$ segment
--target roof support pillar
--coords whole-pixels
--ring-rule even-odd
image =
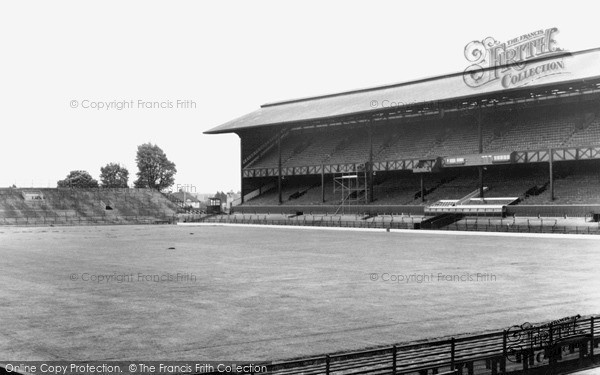
[[[479,194],[480,198],[484,199],[484,168],[483,166],[479,166],[478,168],[479,178]]]
[[[367,189],[368,199],[368,203],[374,202],[374,179],[373,156],[373,130],[372,119],[369,119],[368,131],[369,135],[369,149],[368,164],[368,168],[365,169],[368,174],[368,179],[367,181],[368,185]]]
[[[481,106],[478,106],[476,120],[477,118],[478,136],[478,149],[480,154],[483,153],[483,119]],[[483,166],[479,166],[478,170],[479,174],[479,195],[481,199],[484,199],[484,180],[483,173],[484,175],[484,170]]]
[[[278,137],[278,190],[278,198],[279,204],[282,204],[282,166],[281,145],[281,132],[280,130]]]
[[[243,140],[241,136],[240,137],[240,182],[241,204],[245,203],[244,202],[244,192],[245,194],[244,187],[243,164],[244,155],[243,150]]]
[[[549,149],[549,181],[550,197],[551,201],[555,200],[554,184],[553,173],[553,153],[552,149]]]
[[[324,185],[325,181],[324,166],[325,165],[321,165],[321,202],[324,203],[325,203],[325,189]]]
[[[480,107],[478,110],[477,120],[478,130],[478,147],[479,153],[483,153],[483,120],[482,111]]]

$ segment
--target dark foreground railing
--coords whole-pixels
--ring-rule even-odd
[[[572,226],[550,225],[501,225],[481,223],[468,224],[460,223],[453,223],[439,229],[446,230],[469,231],[504,232],[519,233],[545,233],[568,234],[591,234],[600,235],[600,227],[596,226]]]
[[[598,356],[598,317],[582,318],[575,316],[540,325],[532,325],[527,323],[504,330],[484,334],[456,337],[407,345],[397,345],[377,349],[347,353],[326,355],[294,361],[274,363],[267,365],[268,373],[284,375],[306,375],[329,374],[350,375],[379,374],[439,374],[491,375],[502,374],[548,374],[557,373],[593,365]]]

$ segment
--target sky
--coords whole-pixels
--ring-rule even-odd
[[[113,161],[129,168],[131,184],[135,178],[137,146],[147,142],[156,143],[177,166],[176,185],[186,185],[199,194],[240,189],[239,138],[235,134],[203,135],[206,130],[253,111],[263,103],[407,81],[464,70],[469,64],[463,52],[469,42],[490,37],[503,42],[540,29],[558,27],[557,46],[572,51],[600,47],[600,33],[593,1],[512,1],[492,2],[470,1],[235,1],[25,1],[2,1],[0,12],[0,187],[53,187],[72,170],[86,170],[98,180],[101,167]]]

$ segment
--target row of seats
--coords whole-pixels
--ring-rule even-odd
[[[59,221],[68,221],[79,222],[83,220],[121,220],[118,218],[132,218],[153,217],[160,218],[174,216],[177,212],[177,207],[159,192],[152,189],[60,189],[42,188],[40,189],[0,189],[0,217],[7,219],[38,221],[44,222]],[[34,200],[28,200],[24,199],[24,193],[37,193],[44,199]]]
[[[571,136],[564,144],[564,146],[592,145],[600,145],[600,118],[595,118],[587,124],[583,124],[582,128],[575,131]]]
[[[510,130],[506,132],[503,136],[493,140],[488,146],[486,150],[493,151],[518,150],[533,150],[542,148],[559,147],[565,142],[574,131],[579,115],[575,113],[574,114],[557,117],[555,113],[546,114],[534,117],[529,116],[516,120]]]
[[[320,184],[308,185],[304,183],[296,184],[292,183],[290,184],[285,184],[282,188],[282,199],[284,205],[312,205],[323,204],[322,199],[322,192]],[[264,205],[272,205],[278,203],[278,192],[276,188],[248,201],[247,205],[259,206]],[[336,201],[333,190],[334,185],[332,181],[327,181],[324,186],[325,204],[339,204],[339,196]]]
[[[310,213],[298,215],[276,214],[254,214],[235,213],[227,215],[226,214],[202,218],[202,222],[245,224],[295,225],[307,225],[333,227],[365,227],[378,228],[389,227],[405,229],[412,229],[417,224],[424,220],[424,216],[419,215],[415,216],[400,214],[389,214],[373,216],[369,216],[362,214],[312,214]]]
[[[515,166],[500,166],[484,171],[484,186],[488,188],[485,194],[486,198],[517,198],[524,204],[600,204],[600,161],[588,161],[586,162],[569,162],[557,163],[554,169],[555,182],[554,187],[556,200],[551,199],[549,187],[549,175],[547,163]],[[479,176],[476,168],[457,168],[443,173],[431,173],[423,174],[424,202],[421,198],[421,176],[413,173],[401,172],[378,173],[375,177],[373,189],[375,199],[373,205],[428,205],[440,200],[453,199],[461,199],[479,188]],[[308,183],[297,177],[297,180],[286,181],[282,194],[285,205],[314,205],[323,204],[320,182],[313,181]],[[324,187],[325,197],[324,204],[333,205],[341,204],[341,192],[334,192],[334,182],[331,176],[327,176]],[[248,201],[245,205],[278,205],[278,189],[273,189],[267,193]]]
[[[158,221],[171,221],[175,219],[171,216],[139,215],[137,216],[91,216],[83,218],[79,216],[75,217],[4,217],[0,216],[0,225],[40,226],[59,225],[98,225],[141,224],[154,224]]]
[[[542,193],[536,196],[531,196],[526,200],[527,204],[600,204],[600,170],[596,169],[597,170],[579,171],[561,178],[554,180],[554,189],[555,195],[554,200],[551,199],[551,192],[548,188]]]
[[[482,144],[484,152],[545,149],[551,147],[596,145],[600,143],[600,120],[591,109],[585,108],[580,111],[548,108],[536,111],[499,113],[484,118],[482,132]],[[388,123],[374,126],[372,132],[373,153],[375,161],[382,161],[415,158],[424,158],[475,153],[479,151],[478,129],[473,117],[458,117],[449,119],[424,121],[401,124]],[[292,131],[282,140],[281,155],[283,166],[290,167],[327,164],[356,163],[367,162],[370,148],[368,131],[363,127],[333,127],[314,131]],[[265,155],[244,167],[257,168],[277,167],[279,158],[278,147],[273,147]]]

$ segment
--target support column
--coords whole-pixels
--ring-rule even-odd
[[[279,132],[278,141],[278,200],[280,205],[283,201],[282,200],[282,168],[281,147],[281,131]]]
[[[368,202],[370,203],[374,202],[374,178],[373,174],[374,170],[373,165],[373,132],[372,123],[370,119],[369,124],[369,159],[368,164],[367,173],[369,173],[368,178]]]
[[[595,341],[594,330],[595,319],[593,315],[590,319],[590,329],[591,333],[590,352],[590,356],[592,363],[595,363],[594,354]]]
[[[553,154],[552,149],[549,149],[549,187],[550,191],[551,201],[555,200],[554,188],[553,173]]]
[[[484,198],[484,175],[483,166],[479,166],[478,168],[479,176],[479,184],[480,198]]]
[[[483,153],[483,125],[481,107],[478,110],[477,120],[478,132],[478,149],[480,154]],[[479,166],[479,184],[480,198],[484,199],[484,189],[483,170],[483,166]]]
[[[420,186],[421,198],[421,202],[425,202],[424,194],[425,190],[424,185],[424,174],[422,173],[420,173]]]
[[[240,137],[240,181],[241,203],[242,205],[244,202],[244,185],[243,166],[243,160],[244,156],[243,149],[243,141],[241,135]]]
[[[325,181],[324,169],[324,165],[321,165],[321,199],[322,203],[325,203],[325,189],[324,185]]]
[[[483,133],[483,128],[482,113],[480,108],[478,111],[477,119],[478,131],[478,147],[479,153],[483,153],[483,136],[482,131]]]

